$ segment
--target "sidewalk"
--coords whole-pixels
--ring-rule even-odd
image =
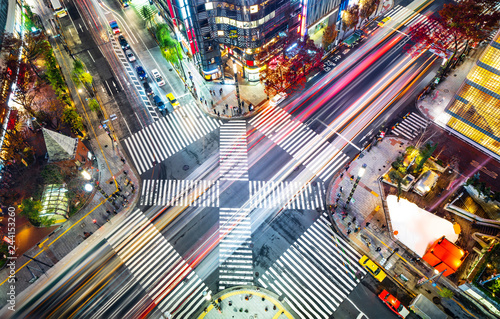
[[[245,319],[249,318],[270,319],[287,319],[299,318],[286,304],[281,303],[277,295],[265,289],[251,286],[239,286],[224,290],[216,295],[212,296],[200,307],[200,311],[195,317],[199,319],[224,318],[236,318]],[[214,305],[220,306],[220,312]]]
[[[444,277],[439,278],[439,284],[436,288],[429,283],[415,289],[418,280],[423,277],[430,278],[433,274],[433,269],[421,261],[416,261],[416,256],[393,237],[390,222],[387,218],[388,214],[385,203],[385,195],[379,181],[380,176],[388,169],[392,161],[411,143],[402,139],[388,136],[365,154],[354,160],[334,176],[328,190],[326,199],[327,205],[331,205],[334,212],[331,216],[333,224],[337,231],[351,242],[361,253],[365,254],[380,266],[394,282],[412,296],[422,293],[428,298],[439,297],[438,290],[440,285],[444,285],[454,292],[457,288]],[[467,310],[457,301],[457,296],[452,299],[441,299],[443,305],[458,318],[474,318],[474,315]],[[357,173],[363,164],[367,165],[366,170],[353,194],[351,204],[346,207],[345,203],[353,187]]]
[[[183,59],[182,64],[187,77],[186,87],[186,91],[189,89],[196,101],[200,109],[211,116],[218,117],[222,119],[239,119],[251,117],[257,113],[267,100],[267,96],[264,92],[264,86],[259,81],[251,82],[243,78],[238,73],[238,83],[240,95],[240,100],[243,104],[241,110],[237,107],[238,103],[236,95],[236,87],[234,79],[224,79],[224,85],[221,80],[217,80],[209,81],[205,81],[191,61],[186,62],[187,59]],[[182,71],[174,68],[182,80]],[[252,110],[249,110],[249,105],[253,106]]]
[[[455,69],[450,71],[450,74],[437,85],[435,90],[431,92],[426,96],[424,98],[417,101],[417,107],[422,114],[440,126],[444,126],[447,124],[443,120],[442,116],[446,107],[454,97],[456,93],[459,89],[469,72],[474,66],[482,53],[485,47],[481,47],[472,51],[472,54],[466,58],[464,62]]]
[[[55,40],[51,39],[55,55],[63,73],[79,114],[81,114],[88,129],[90,140],[85,142],[89,149],[95,157],[94,165],[92,171],[94,190],[92,196],[81,210],[75,214],[66,222],[29,250],[24,254],[47,264],[54,265],[72,251],[87,238],[113,218],[115,214],[127,212],[134,206],[139,197],[139,180],[134,171],[129,165],[125,155],[121,151],[120,146],[111,139],[104,129],[94,127],[98,125],[94,115],[88,108],[72,82],[70,74],[71,70],[70,66],[72,61],[64,52]],[[39,269],[47,270],[47,266],[36,263],[24,256],[18,256],[15,261],[16,267],[16,294],[18,294],[31,286],[32,274],[39,277],[44,275]],[[9,285],[5,284],[9,274],[9,268],[4,268],[0,273],[1,282],[0,287],[0,294],[7,295]],[[1,299],[0,308],[5,305],[7,299]]]

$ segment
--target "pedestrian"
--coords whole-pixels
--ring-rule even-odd
[[[106,212],[108,215],[112,213],[108,210],[106,210]]]
[[[354,217],[352,221],[354,223],[356,221],[356,217]]]
[[[350,231],[352,230],[348,229],[347,234],[348,235],[352,232]]]
[[[213,100],[211,100],[211,104],[212,108],[214,108],[214,104]]]
[[[222,95],[223,91],[222,87],[219,91],[220,95]]]
[[[350,226],[351,224],[351,222],[347,222],[349,223],[346,225]]]
[[[378,252],[382,251],[381,250],[381,247],[377,247],[376,250]]]
[[[126,160],[122,157],[121,156],[121,160],[125,165]]]
[[[205,100],[205,104],[207,107],[207,100]]]
[[[350,166],[348,164],[345,168],[346,172],[348,170]]]
[[[354,175],[351,175],[350,180],[353,181],[354,179]]]
[[[225,115],[226,114],[226,110],[223,109],[223,114]]]
[[[227,103],[225,106],[226,110],[228,110],[228,106],[229,107]]]
[[[342,185],[339,189],[340,193],[344,192],[343,191],[343,189]]]
[[[367,222],[366,225],[367,228],[370,224],[370,222]]]
[[[185,89],[186,93],[188,89],[188,86],[186,82],[185,84]]]
[[[200,102],[203,102],[203,97],[200,96]]]
[[[345,173],[340,173],[340,178],[343,178],[344,174]]]
[[[385,228],[386,227],[385,223],[384,226],[383,224],[381,228]]]

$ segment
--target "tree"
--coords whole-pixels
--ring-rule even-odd
[[[426,162],[432,155],[438,145],[438,143],[433,144],[429,143],[427,143],[424,147],[420,149],[420,153],[417,157],[416,161],[415,162],[415,167],[414,172],[420,172]]]
[[[166,24],[162,24],[157,28],[156,35],[162,54],[166,60],[172,63],[172,64],[176,64],[180,63],[179,57],[180,58],[182,57],[180,44],[170,36],[170,30]]]
[[[63,112],[62,120],[66,123],[71,126],[72,129],[74,133],[84,132],[83,120],[74,107],[66,107]]]
[[[397,187],[397,201],[399,202],[401,194],[402,194],[402,183],[403,177],[402,179],[401,173],[395,170],[391,170],[388,175],[391,181],[391,183],[396,183]]]
[[[323,34],[322,44],[324,50],[327,50],[330,45],[335,39],[337,36],[338,32],[336,29],[336,25],[334,24],[330,26],[328,26],[326,27]]]
[[[348,8],[342,12],[342,27],[343,31],[356,27],[359,21],[359,7],[357,4]]]
[[[41,211],[42,211],[43,207],[39,200],[27,199],[23,199],[21,206],[20,204],[21,215],[27,217],[31,223],[35,226],[50,226],[53,222],[46,217],[39,216]]]
[[[379,4],[379,0],[360,0],[358,4],[359,4],[359,15],[361,19],[368,19],[376,10]]]
[[[145,5],[141,7],[140,12],[144,20],[144,27],[148,28],[149,29],[148,25],[151,26],[155,21],[154,19],[155,15],[155,11],[152,6],[146,5]]]
[[[93,78],[89,72],[88,71],[84,63],[79,59],[75,59],[73,62],[73,69],[71,75],[73,82],[78,86],[83,86],[91,96],[94,96],[93,87],[92,82],[93,84]]]
[[[446,298],[452,298],[454,296],[454,292],[445,287],[443,287],[438,293],[441,297]]]

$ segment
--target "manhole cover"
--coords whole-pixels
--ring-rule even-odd
[[[187,171],[189,169],[189,165],[184,165],[183,168],[184,171]]]
[[[109,146],[107,145],[103,146],[106,148]]]
[[[447,89],[442,90],[445,92],[443,93],[449,93],[449,90]]]
[[[259,276],[259,272],[255,272],[255,277],[258,277]]]

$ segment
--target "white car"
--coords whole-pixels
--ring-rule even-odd
[[[162,77],[158,69],[153,69],[151,72],[153,77],[158,85],[158,86],[162,87],[161,86],[165,85],[165,82]]]
[[[284,100],[287,96],[287,94],[283,92],[279,93],[270,100],[270,105],[272,106],[276,106]]]
[[[131,50],[126,50],[125,52],[125,56],[126,55],[129,62],[131,62],[136,61],[136,57],[135,56]]]

